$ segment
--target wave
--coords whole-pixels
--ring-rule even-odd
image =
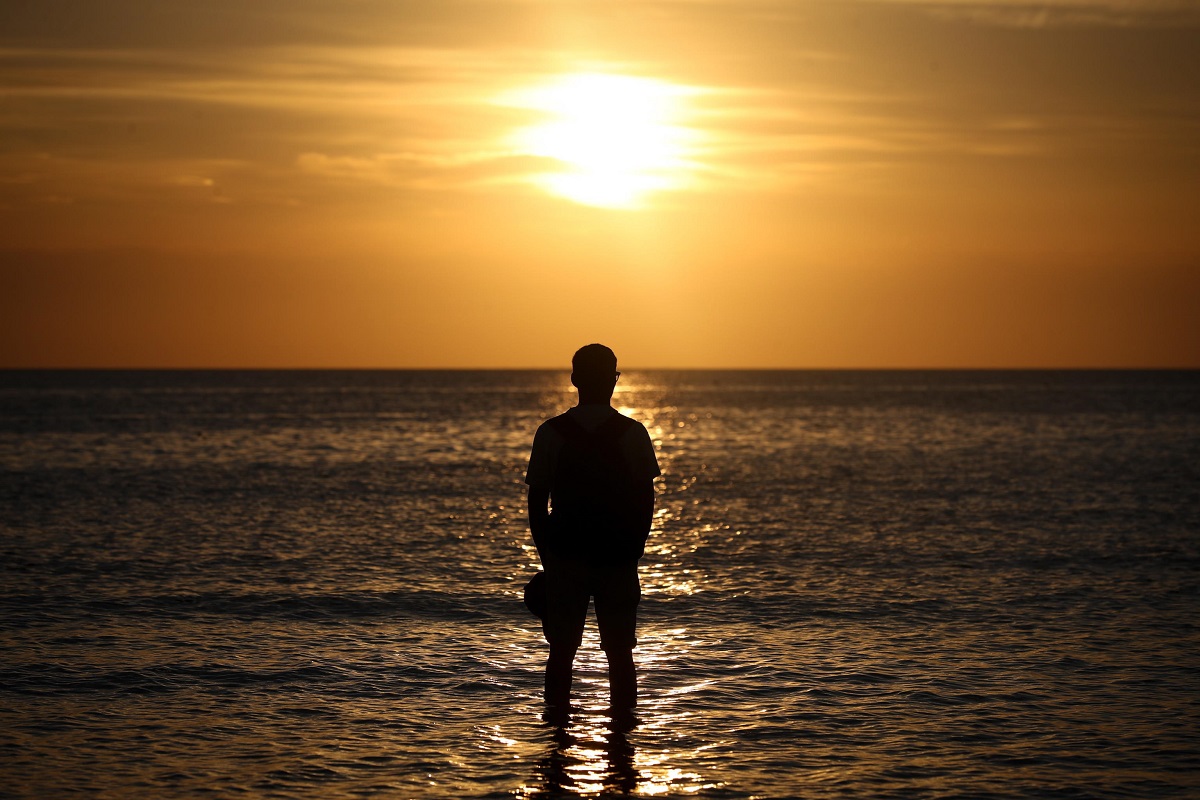
[[[299,620],[313,622],[417,616],[449,621],[467,621],[493,616],[507,605],[515,615],[520,604],[513,598],[497,597],[430,590],[399,590],[384,592],[312,593],[280,592],[224,592],[142,595],[90,598],[73,595],[18,595],[0,599],[0,611],[6,615],[6,626],[15,627],[104,615],[141,618],[192,619],[211,616],[240,620]]]

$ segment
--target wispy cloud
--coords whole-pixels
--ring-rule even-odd
[[[255,173],[260,181],[301,183],[306,176],[319,175],[395,185],[443,186],[486,179],[512,171],[510,154],[497,150],[495,138],[521,114],[487,102],[495,90],[495,65],[475,54],[438,51],[288,46],[211,56],[148,51],[11,48],[0,51],[4,74],[0,88],[6,101],[0,120],[0,155],[8,166],[9,185],[21,184],[29,196],[125,195],[178,185],[177,175],[197,175],[220,186],[218,170]],[[247,187],[251,180],[231,181]]]
[[[1010,27],[1028,27],[1032,28],[1089,26],[1136,27],[1200,26],[1200,7],[1190,0],[1051,0],[1047,2],[1030,2],[1026,0],[885,0],[891,2],[919,6],[940,17],[966,19],[976,23]]]
[[[60,0],[46,13],[14,4],[0,13],[0,173],[0,201],[7,204],[100,196],[152,199],[162,192],[190,192],[197,202],[285,202],[317,200],[330,185],[421,191],[475,190],[505,184],[543,165],[504,146],[508,133],[529,121],[532,112],[492,102],[504,90],[536,82],[561,69],[615,70],[702,87],[687,124],[706,134],[694,157],[705,187],[786,187],[951,157],[1031,158],[1157,145],[1161,149],[1194,150],[1200,103],[1192,78],[1198,65],[1193,30],[1200,8],[1173,0],[1058,0],[1043,3],[967,0],[609,2],[603,5],[542,0],[416,2],[402,6],[375,0],[348,6],[316,0],[172,4],[170,25],[160,7],[131,0],[104,5]],[[1096,37],[1072,38],[1072,25],[1106,25]]]

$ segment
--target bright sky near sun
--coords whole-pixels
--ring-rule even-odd
[[[501,102],[544,112],[548,119],[518,130],[512,141],[516,152],[549,158],[554,166],[546,173],[533,175],[534,182],[551,193],[585,205],[629,209],[642,208],[650,193],[687,187],[688,165],[683,161],[689,139],[698,135],[680,126],[680,99],[688,89],[659,80],[616,74],[594,73],[566,73],[543,85],[520,89],[506,95]]]
[[[51,0],[0,6],[0,366],[562,367],[580,344],[611,344],[627,367],[919,367],[1200,366],[1200,10],[1195,2],[943,0],[363,0],[171,0]]]

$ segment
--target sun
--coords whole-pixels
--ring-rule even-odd
[[[540,122],[515,132],[512,142],[519,152],[552,160],[562,165],[560,170],[530,176],[532,181],[553,194],[586,205],[613,208],[637,208],[650,193],[685,188],[695,167],[692,158],[699,133],[683,124],[687,101],[695,89],[644,77],[599,73],[572,73],[543,84],[507,94],[503,103],[540,112],[544,117]]]

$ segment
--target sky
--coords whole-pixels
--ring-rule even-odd
[[[0,367],[561,367],[582,343],[612,345],[625,368],[953,368],[1200,367],[1200,4],[1193,2],[943,0],[171,0],[12,0],[0,6]]]

